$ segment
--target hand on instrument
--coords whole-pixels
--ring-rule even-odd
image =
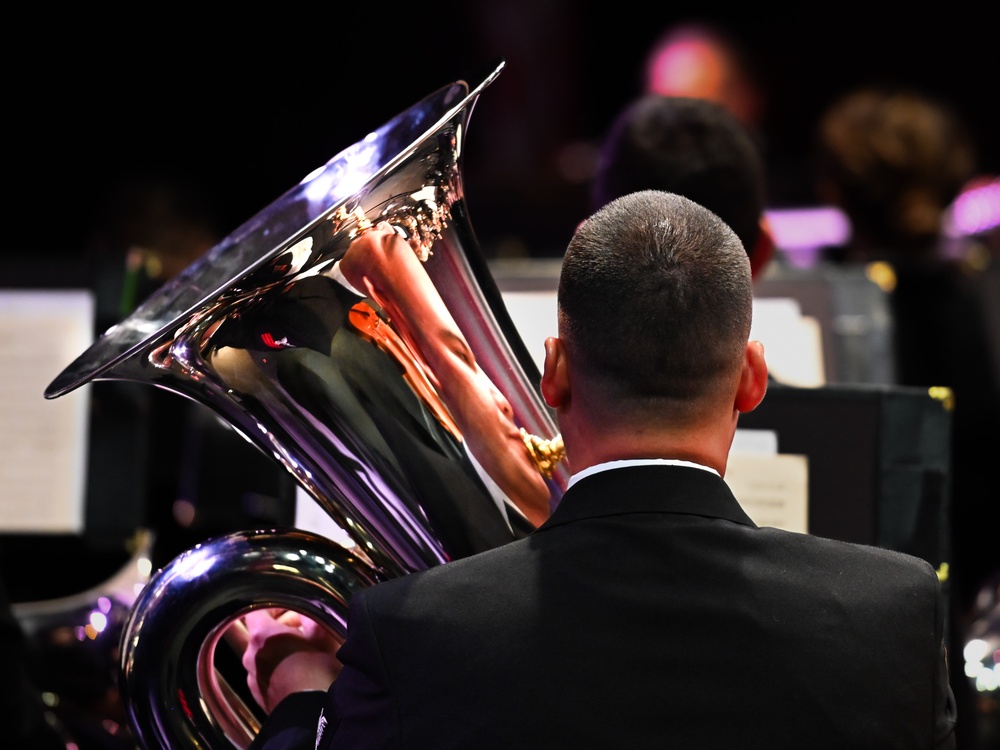
[[[341,666],[335,654],[343,641],[323,625],[297,612],[271,609],[250,611],[242,620],[245,631],[245,648],[242,658],[250,691],[256,701],[268,714],[286,695],[306,690],[327,690],[339,673]]]

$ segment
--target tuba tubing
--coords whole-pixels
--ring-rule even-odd
[[[200,748],[247,747],[259,730],[262,715],[240,697],[240,690],[226,682],[225,671],[216,668],[217,647],[229,625],[252,609],[273,607],[296,610],[320,622],[342,636],[346,633],[346,612],[351,593],[379,581],[369,563],[347,549],[313,533],[291,528],[241,532],[209,539],[176,557],[154,575],[137,598],[122,634],[122,671],[130,722],[137,740],[146,748]]]
[[[464,139],[474,103],[503,68],[502,60],[470,83],[462,79],[428,96],[317,169],[175,277],[72,362],[46,389],[45,398],[56,398],[92,380],[128,380],[154,385],[207,406],[285,469],[351,539],[350,547],[295,529],[248,531],[204,541],[157,572],[136,600],[121,638],[120,687],[131,726],[144,748],[245,748],[259,728],[259,712],[246,704],[216,666],[217,647],[227,627],[252,608],[279,607],[310,615],[343,636],[347,602],[357,589],[505,542],[557,505],[568,479],[560,438],[537,389],[539,373],[504,306],[469,221],[460,168]]]

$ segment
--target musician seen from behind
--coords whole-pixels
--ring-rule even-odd
[[[567,246],[558,289],[558,337],[547,338],[541,391],[556,414],[574,476],[552,516],[529,536],[492,550],[379,584],[353,595],[346,641],[338,652],[310,651],[299,630],[265,617],[254,618],[245,659],[250,685],[271,712],[253,748],[463,748],[754,748],[786,749],[953,748],[955,717],[943,639],[945,612],[938,578],[929,563],[901,553],[754,525],[724,481],[728,455],[740,414],[754,409],[766,395],[767,367],[761,343],[750,340],[752,293],[749,259],[737,236],[715,214],[677,194],[646,190],[613,200],[582,223]]]

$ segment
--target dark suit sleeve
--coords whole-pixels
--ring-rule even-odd
[[[945,624],[947,616],[947,609],[941,583],[936,573],[932,571],[938,605],[936,611],[935,632],[940,642],[940,655],[938,663],[937,679],[934,688],[934,750],[953,750],[958,746],[955,733],[957,705],[949,680],[949,667],[948,660],[957,656],[948,653],[944,635]],[[971,722],[976,719],[970,717]]]
[[[325,698],[325,694],[319,690],[292,694],[279,703],[266,719],[260,731],[247,750],[314,750],[316,743],[316,736]]]
[[[935,741],[934,750],[953,750],[956,746],[955,726],[956,722],[956,702],[949,681],[948,656],[945,644],[942,639],[941,646],[941,657],[938,670],[938,679],[935,688],[935,723],[934,727]]]
[[[322,750],[359,750],[363,748],[394,747],[398,745],[396,709],[389,685],[389,677],[382,661],[369,608],[368,596],[372,590],[368,589],[356,593],[351,600],[347,636],[337,655],[343,667],[330,691],[327,705],[328,727],[318,747]]]

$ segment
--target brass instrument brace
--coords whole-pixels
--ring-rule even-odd
[[[542,438],[527,432],[524,428],[520,428],[520,434],[530,456],[541,474],[548,479],[552,478],[556,465],[565,458],[565,450],[561,434],[550,440]]]
[[[422,206],[405,213],[400,213],[387,220],[394,231],[407,241],[421,262],[426,262],[432,253],[431,248],[447,225],[447,214],[445,208],[438,208],[427,214]],[[375,226],[359,206],[350,212],[342,205],[335,212],[331,219],[336,228],[340,228],[348,219],[354,219],[355,225],[350,234],[351,240],[356,239]]]

